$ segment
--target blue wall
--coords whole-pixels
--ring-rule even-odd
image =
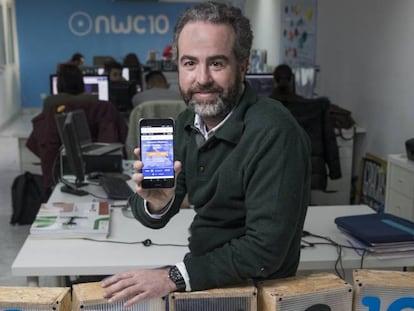
[[[146,61],[148,50],[156,50],[160,58],[165,45],[172,43],[172,34],[176,19],[182,11],[193,3],[183,3],[117,2],[109,0],[15,0],[18,41],[19,51],[22,107],[42,107],[41,94],[49,94],[49,75],[55,73],[57,64],[69,60],[73,53],[80,52],[85,56],[85,65],[92,65],[94,55],[111,56],[120,61],[130,52],[135,52],[143,63]]]

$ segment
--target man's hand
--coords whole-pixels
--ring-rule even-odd
[[[102,281],[102,287],[105,289],[104,294],[104,298],[108,298],[110,303],[128,299],[123,306],[128,307],[139,302],[150,299],[163,297],[176,290],[176,285],[169,277],[169,268],[164,269],[142,270],[134,270],[116,274]]]
[[[134,162],[134,168],[137,173],[134,174],[132,178],[136,184],[135,190],[143,199],[147,201],[148,206],[151,212],[157,212],[163,209],[170,202],[173,197],[175,193],[175,188],[157,189],[145,189],[141,187],[141,184],[143,179],[143,175],[141,171],[143,167],[143,162],[139,160]],[[175,177],[177,177],[181,170],[181,162],[175,160],[174,165]],[[139,158],[140,149],[136,148],[134,152]]]

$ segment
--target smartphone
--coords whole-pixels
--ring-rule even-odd
[[[165,118],[161,119],[140,119],[139,122],[140,144],[141,160],[143,163],[142,174],[144,175],[144,179],[142,183],[142,188],[169,188],[173,187],[175,182],[174,173],[174,143],[173,139],[174,131],[174,120],[171,118]]]

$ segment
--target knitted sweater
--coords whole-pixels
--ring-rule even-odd
[[[193,127],[194,113],[188,110],[181,114],[176,122],[175,149],[175,157],[182,162],[182,170],[177,180],[176,195],[171,209],[160,219],[150,218],[144,210],[142,199],[136,194],[131,200],[132,209],[136,218],[145,225],[154,228],[160,228],[166,225],[170,218],[179,212],[182,199],[188,193],[189,201],[194,207],[196,215],[189,229],[190,235],[189,242],[190,256],[186,256],[184,261],[190,280],[192,291],[238,284],[251,280],[259,280],[291,276],[295,274],[299,263],[301,235],[309,198],[310,184],[310,146],[306,135],[288,111],[278,102],[269,98],[258,97],[247,84],[244,95],[225,124],[208,140],[200,146],[196,141],[197,130]]]

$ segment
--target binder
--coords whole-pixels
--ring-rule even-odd
[[[379,246],[395,244],[414,244],[414,223],[410,221],[394,215],[386,213],[375,213],[369,214],[336,217],[335,222],[338,228],[348,234],[354,237],[358,240],[369,246]]]

